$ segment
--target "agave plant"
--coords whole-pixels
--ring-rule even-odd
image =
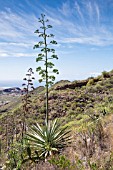
[[[69,136],[70,131],[66,129],[68,128],[67,126],[62,128],[61,127],[59,121],[56,119],[52,122],[49,121],[48,124],[43,125],[42,128],[37,122],[37,124],[32,126],[27,134],[27,140],[29,140],[30,146],[31,149],[35,151],[36,154],[37,152],[40,158],[43,157],[47,158],[49,156],[55,153],[60,151],[60,149],[62,149],[69,144],[70,140],[70,134]]]

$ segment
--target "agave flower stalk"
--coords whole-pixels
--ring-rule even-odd
[[[32,68],[29,68],[27,72],[26,76],[23,80],[25,81],[25,83],[21,85],[24,87],[23,90],[23,99],[22,97],[23,105],[23,111],[24,113],[23,118],[22,133],[22,139],[24,134],[25,132],[26,134],[26,118],[30,111],[32,107],[31,104],[31,99],[30,101],[31,96],[30,91],[34,89],[34,87],[32,81],[32,80],[36,79],[33,77],[34,72],[33,72]]]
[[[55,49],[51,48],[50,49],[51,45],[56,45],[57,43],[56,41],[52,39],[54,36],[53,34],[49,34],[48,31],[48,29],[52,28],[52,26],[47,24],[49,20],[47,19],[46,21],[44,14],[41,14],[41,18],[39,18],[39,22],[41,25],[40,30],[38,29],[34,32],[38,34],[40,40],[35,46],[34,44],[34,49],[38,49],[37,48],[42,52],[39,53],[37,59],[36,57],[36,62],[41,62],[43,63],[42,68],[40,65],[36,70],[39,74],[42,77],[39,80],[40,84],[41,82],[45,82],[46,92],[46,114],[45,119],[48,124],[49,117],[48,108],[49,110],[48,99],[48,89],[50,85],[52,85],[55,80],[55,78],[54,73],[59,74],[58,70],[54,68],[54,64],[51,61],[51,60],[56,59],[58,59],[57,55],[55,53]]]

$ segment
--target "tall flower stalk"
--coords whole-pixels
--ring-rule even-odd
[[[45,19],[45,15],[43,14],[41,14],[41,18],[39,18],[39,22],[41,23],[40,30],[38,29],[34,32],[37,33],[39,38],[40,38],[39,42],[34,46],[34,49],[38,48],[41,52],[40,54],[39,52],[37,59],[36,57],[36,62],[43,62],[43,66],[42,67],[40,66],[36,69],[39,74],[42,77],[39,79],[39,83],[40,82],[44,81],[45,82],[46,90],[46,117],[45,119],[47,124],[48,124],[49,116],[48,109],[49,111],[48,98],[48,90],[49,86],[51,86],[55,80],[55,77],[53,73],[59,74],[58,70],[54,68],[54,64],[50,61],[53,59],[58,59],[57,55],[55,53],[55,49],[51,48],[51,45],[56,45],[57,43],[56,41],[52,39],[54,36],[53,34],[49,34],[48,31],[48,29],[52,28],[52,26],[47,24],[50,21],[47,19]]]
[[[26,118],[31,110],[32,106],[31,105],[31,99],[30,101],[31,96],[30,91],[32,91],[34,88],[32,81],[33,80],[35,79],[33,75],[34,73],[32,69],[33,68],[29,68],[27,72],[26,76],[23,80],[26,82],[21,85],[24,87],[23,90],[23,100],[22,98],[23,104],[23,113],[22,128],[22,140],[23,138],[24,133],[26,133]]]

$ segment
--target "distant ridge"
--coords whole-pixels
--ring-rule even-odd
[[[14,87],[10,88],[7,88],[2,90],[3,92],[8,93],[14,93],[12,92],[16,93],[20,93],[21,91],[22,90],[18,87]]]

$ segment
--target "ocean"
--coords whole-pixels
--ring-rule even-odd
[[[0,89],[3,89],[13,87],[17,87],[22,88],[22,84],[26,82],[22,80],[0,80]],[[38,83],[38,81],[34,81],[33,83],[35,88],[41,85],[41,84]]]

